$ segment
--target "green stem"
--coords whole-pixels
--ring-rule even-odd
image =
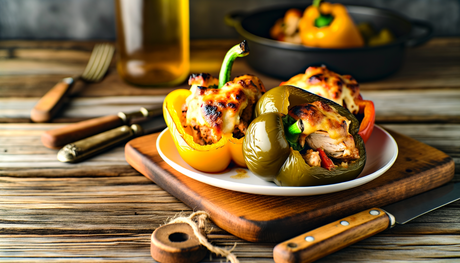
[[[328,14],[322,14],[320,10],[320,5],[322,0],[313,0],[313,4],[312,5],[317,8],[320,15],[319,17],[315,19],[315,26],[319,28],[327,26],[329,26],[332,22],[334,18],[332,15]]]
[[[318,9],[319,11],[320,4],[322,0],[313,0],[313,1],[312,5]]]
[[[303,131],[303,124],[301,120],[298,120],[287,128],[285,131],[285,135],[287,140],[292,143],[297,143],[298,138]]]
[[[219,84],[218,89],[219,89],[229,81],[231,76],[231,72],[234,60],[238,57],[243,57],[249,54],[249,47],[245,40],[242,41],[242,42],[234,46],[227,52],[225,56],[220,70],[219,79]]]

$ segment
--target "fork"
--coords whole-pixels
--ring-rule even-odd
[[[115,48],[110,44],[96,44],[94,47],[88,63],[83,73],[73,77],[64,78],[45,94],[38,102],[31,111],[31,120],[34,122],[49,122],[58,111],[64,103],[66,95],[70,92],[72,85],[78,80],[82,80],[86,82],[98,82],[104,77],[112,60]]]

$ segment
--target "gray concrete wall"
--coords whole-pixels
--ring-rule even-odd
[[[111,40],[116,39],[114,15],[114,0],[0,0],[0,39],[104,39]],[[190,19],[191,37],[195,39],[200,38],[222,38],[237,37],[235,31],[224,23],[224,15],[232,11],[239,10],[250,11],[259,8],[291,3],[301,4],[312,2],[308,0],[190,0]],[[460,0],[342,0],[336,1],[332,2],[380,7],[394,10],[405,15],[410,18],[426,20],[432,23],[435,29],[435,36],[460,36]]]

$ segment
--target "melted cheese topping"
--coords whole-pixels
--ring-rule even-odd
[[[343,138],[349,135],[349,132],[348,132],[351,121],[345,117],[340,115],[335,108],[331,107],[325,103],[318,101],[312,103],[300,105],[292,107],[289,111],[289,115],[297,120],[301,118],[304,128],[302,133],[305,137],[317,131],[324,131],[328,133],[330,138],[335,139]]]
[[[359,85],[350,75],[341,75],[329,70],[324,66],[320,67],[309,67],[304,74],[299,74],[293,77],[284,83],[283,84],[296,86],[305,90],[333,101],[342,106],[346,106],[349,111],[355,114],[359,112],[359,107],[355,102],[359,95]]]
[[[241,116],[245,108],[250,104],[254,104],[260,97],[265,90],[264,86],[257,77],[249,75],[246,75],[236,78],[232,81],[227,83],[219,90],[210,86],[217,85],[218,80],[212,77],[203,82],[192,81],[191,94],[186,100],[187,109],[186,120],[186,125],[194,125],[205,126],[209,128],[211,132],[211,137],[220,138],[223,134],[232,133],[236,126],[240,125]]]
[[[192,119],[198,125],[203,126],[207,126],[211,128],[215,128],[216,133],[231,133],[236,125],[238,125],[240,121],[240,116],[243,109],[247,106],[248,102],[247,96],[241,88],[230,89],[225,86],[220,90],[215,90],[220,92],[213,92],[214,90],[205,93],[206,94],[196,96],[196,90],[201,88],[195,85],[191,87],[192,94],[193,95],[187,98],[188,111],[186,117],[188,125],[192,124]]]

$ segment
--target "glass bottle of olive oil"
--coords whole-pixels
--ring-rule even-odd
[[[117,70],[121,77],[129,83],[142,86],[171,86],[179,84],[185,80],[189,73],[190,64],[189,53],[189,0],[115,0],[117,35]]]

